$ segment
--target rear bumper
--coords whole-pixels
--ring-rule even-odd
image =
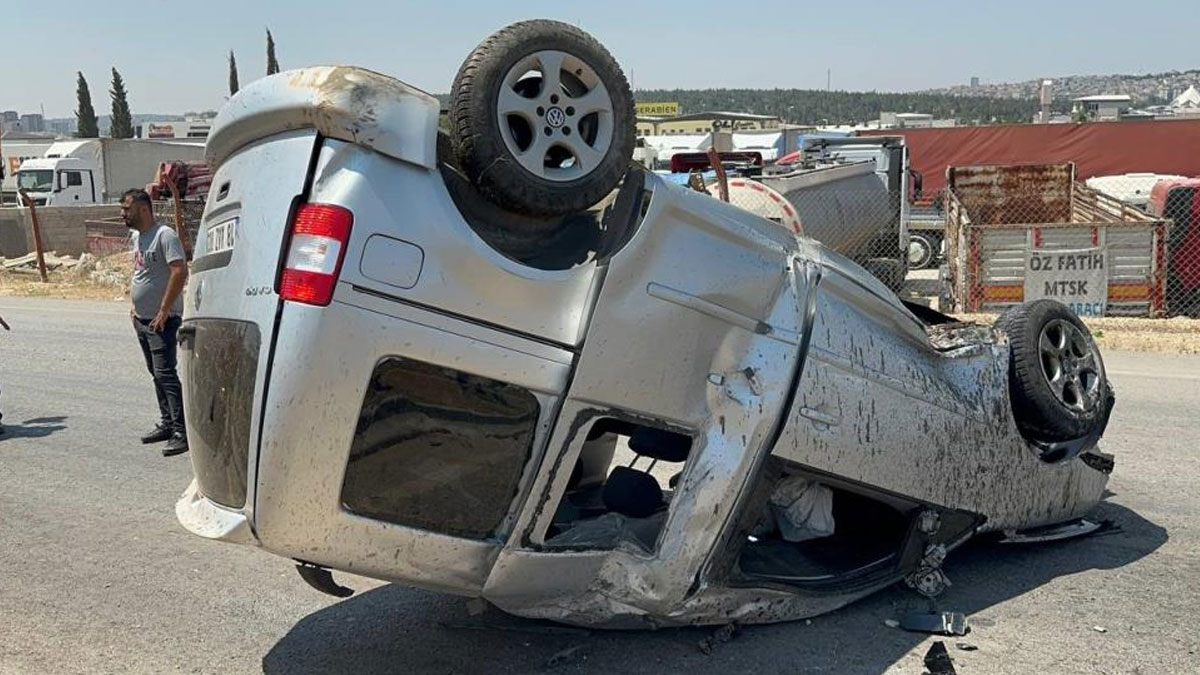
[[[242,545],[259,546],[260,543],[254,534],[248,518],[241,510],[230,509],[204,497],[199,491],[197,483],[194,479],[177,502],[175,508],[176,516],[181,525],[191,533],[204,538]]]

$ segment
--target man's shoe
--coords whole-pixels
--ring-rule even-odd
[[[148,444],[170,440],[174,434],[170,428],[160,423],[150,432],[141,437],[141,443]]]
[[[189,450],[188,443],[186,436],[182,434],[177,433],[170,436],[170,439],[162,451],[162,455],[165,457],[173,456],[179,454],[185,453]]]

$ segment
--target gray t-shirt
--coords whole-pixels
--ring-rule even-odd
[[[135,314],[140,319],[150,320],[156,316],[166,292],[170,275],[168,263],[184,260],[185,256],[183,247],[176,233],[170,228],[159,222],[142,234],[136,231],[131,233],[134,249],[134,263],[130,291]],[[183,312],[182,291],[170,308],[170,315],[177,316]]]

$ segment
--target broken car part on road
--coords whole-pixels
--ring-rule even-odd
[[[318,566],[484,599],[512,614],[599,627],[764,623],[815,616],[904,579],[929,596],[945,587],[942,560],[973,535],[1071,522],[1098,504],[1109,476],[1092,458],[1114,400],[1095,344],[1052,304],[1033,303],[994,326],[968,324],[907,304],[851,260],[762,218],[627,166],[633,122],[625,79],[606,51],[576,28],[537,20],[508,27],[480,45],[456,78],[450,137],[438,133],[438,100],[390,77],[351,67],[311,68],[272,75],[245,87],[219,112],[206,148],[215,173],[200,232],[181,334],[181,362],[195,479],[175,508],[181,524],[202,537],[255,546],[301,562],[306,580],[327,592],[337,588]]]

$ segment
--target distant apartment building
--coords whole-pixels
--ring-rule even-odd
[[[26,132],[35,133],[40,133],[45,131],[44,116],[38,113],[29,113],[20,116],[21,130]]]
[[[46,121],[46,131],[53,133],[57,136],[73,136],[77,130],[77,121],[73,118],[57,118]]]
[[[37,113],[25,114],[20,114],[16,111],[9,110],[0,112],[0,131],[8,132],[39,133],[46,131],[45,121],[42,115]]]

